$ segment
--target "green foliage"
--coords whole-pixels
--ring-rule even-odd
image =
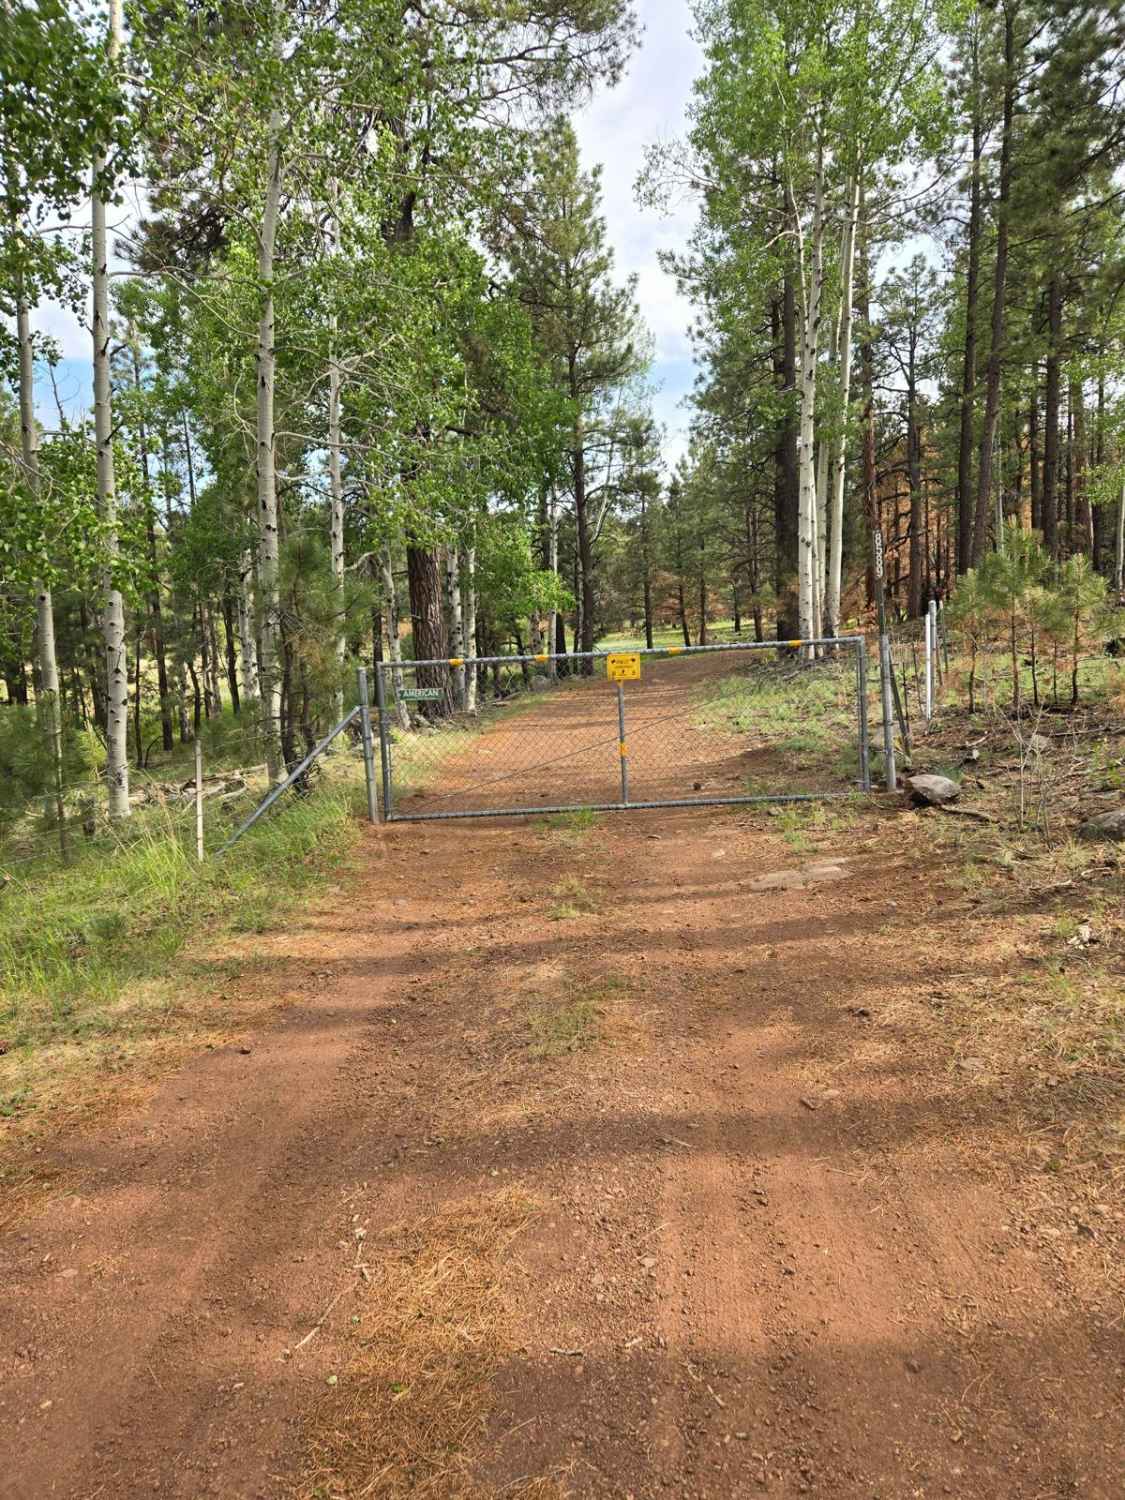
[[[35,710],[12,705],[0,712],[0,831],[24,816],[29,806],[48,796],[54,788],[54,769],[48,757],[44,756],[42,735]],[[66,784],[81,781],[92,782],[96,765],[100,757],[91,736],[76,731],[68,725],[63,740],[63,779]]]

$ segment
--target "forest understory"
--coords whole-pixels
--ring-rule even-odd
[[[7,1165],[23,1170],[26,1194],[0,1235],[0,1412],[10,1437],[6,1486],[15,1500],[54,1496],[631,1496],[1115,1496],[1122,1439],[1121,985],[1124,929],[1117,845],[1087,846],[1066,837],[1110,774],[1101,762],[1049,837],[1018,825],[1018,797],[1002,721],[963,777],[961,807],[992,819],[907,808],[899,797],[784,808],[719,808],[367,828],[335,875],[269,930],[196,945],[225,1001],[223,1033],[198,1034],[194,1056],[140,1059],[87,1119],[20,1130]],[[938,770],[966,749],[968,721],[952,708],[914,748],[915,767]],[[497,742],[560,710],[550,697],[488,731]],[[683,755],[710,764],[716,739],[685,736]]]

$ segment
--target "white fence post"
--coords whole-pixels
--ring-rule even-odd
[[[195,760],[195,817],[196,847],[197,861],[202,862],[204,858],[204,833],[202,779],[202,751],[200,738],[197,733],[194,744]]]

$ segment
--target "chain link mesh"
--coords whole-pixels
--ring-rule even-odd
[[[606,656],[559,658],[556,678],[544,660],[517,658],[444,666],[382,665],[384,767],[390,777],[390,817],[409,818],[689,802],[704,803],[846,794],[862,784],[857,642],[846,639],[822,659],[808,663],[791,646],[732,647],[641,653],[640,679],[623,682],[624,738],[619,742],[618,684],[608,678]],[[476,705],[466,710],[463,694],[475,681]]]

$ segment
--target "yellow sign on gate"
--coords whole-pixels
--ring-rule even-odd
[[[639,652],[609,653],[606,658],[607,678],[612,681],[622,681],[641,680],[641,658]]]

